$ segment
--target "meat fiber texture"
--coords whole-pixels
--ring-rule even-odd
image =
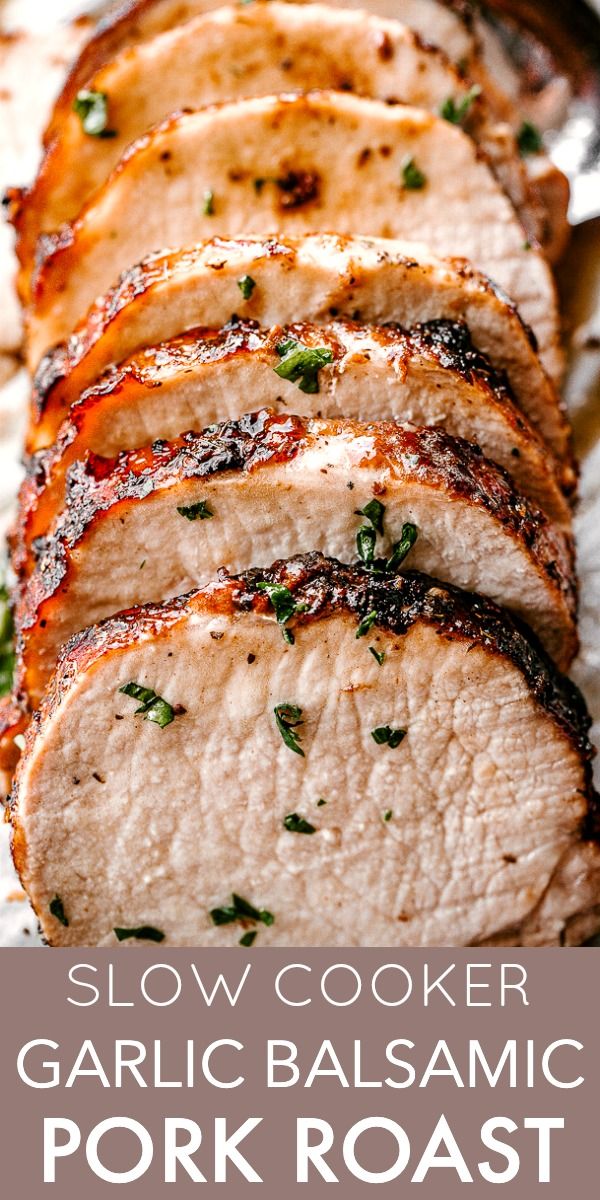
[[[180,253],[157,253],[122,274],[114,287],[96,301],[70,338],[45,355],[35,376],[26,449],[31,453],[52,443],[69,407],[111,363],[118,363],[135,351],[160,343],[198,325],[223,326],[234,313],[266,325],[285,324],[302,319],[322,324],[337,315],[378,324],[393,322],[407,327],[437,319],[465,321],[476,349],[487,355],[495,371],[505,374],[518,404],[570,470],[569,428],[557,390],[540,363],[533,335],[505,294],[464,259],[438,259],[422,245],[393,240],[327,235],[214,238]],[[246,298],[240,294],[240,280],[249,278],[254,285]]]
[[[556,294],[551,271],[543,255],[527,239],[511,204],[469,136],[457,126],[422,110],[330,91],[243,100],[173,117],[133,145],[75,221],[43,240],[32,285],[32,299],[27,320],[29,365],[35,368],[45,351],[69,334],[94,300],[115,282],[118,272],[160,247],[188,246],[211,233],[217,223],[221,235],[269,234],[274,228],[293,235],[335,229],[338,233],[421,239],[439,256],[463,254],[505,290],[537,337],[541,360],[555,380],[562,371]]]
[[[494,169],[518,211],[531,240],[542,240],[546,218],[532,193],[515,137],[505,125],[498,126],[482,96],[473,97],[472,81],[451,64],[443,52],[423,42],[407,26],[363,12],[346,11],[317,4],[293,5],[276,0],[272,3],[222,9],[201,16],[136,47],[125,50],[87,81],[87,90],[107,96],[106,121],[111,137],[91,137],[75,110],[64,114],[60,134],[49,147],[34,186],[14,202],[11,216],[18,230],[24,292],[34,259],[37,238],[74,218],[91,194],[102,185],[129,145],[172,113],[227,100],[328,87],[393,103],[406,103],[437,113],[450,103],[465,114],[460,122],[490,156]]]
[[[238,419],[260,397],[263,404],[277,411],[328,417],[346,417],[364,421],[391,420],[445,428],[448,432],[476,443],[487,457],[507,469],[521,491],[566,532],[571,529],[572,509],[562,489],[565,474],[512,398],[503,376],[495,372],[487,358],[475,350],[466,324],[439,320],[414,326],[409,330],[339,320],[320,326],[305,322],[265,329],[256,322],[237,320],[220,330],[197,330],[143,351],[113,369],[74,404],[58,432],[55,445],[32,456],[20,493],[17,522],[11,541],[11,567],[22,579],[32,571],[38,539],[46,535],[64,503],[68,470],[89,452],[106,457],[162,439],[174,438],[184,429],[200,429],[224,419]],[[318,392],[304,392],[293,379],[282,378],[281,352],[288,343],[331,359],[318,371]]]
[[[265,410],[231,423],[123,454],[114,461],[92,458],[73,467],[68,480],[66,507],[43,545],[36,567],[23,589],[16,610],[18,657],[16,689],[36,709],[62,644],[76,632],[118,610],[150,600],[181,594],[197,583],[208,583],[222,564],[244,568],[268,562],[270,554],[287,555],[317,549],[349,562],[356,557],[377,569],[391,570],[398,554],[412,565],[473,591],[486,593],[527,621],[562,668],[569,666],[577,647],[572,539],[559,531],[514,489],[508,476],[483,457],[478,449],[439,430],[275,415]]]
[[[401,946],[568,943],[598,922],[598,798],[591,792],[587,713],[580,695],[499,608],[412,571],[390,586],[364,570],[347,568],[315,554],[217,583],[165,606],[131,611],[77,637],[64,654],[18,770],[12,808],[15,858],[47,938],[54,945],[117,946],[115,929],[124,927],[168,945],[233,946],[253,929],[257,944],[271,946]],[[288,589],[295,608],[285,641],[263,584]],[[243,898],[224,916],[233,894]]]

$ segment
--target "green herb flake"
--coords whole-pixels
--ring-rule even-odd
[[[282,360],[280,364],[273,369],[280,378],[296,383],[301,391],[307,394],[315,394],[319,392],[319,385],[318,374],[322,367],[333,362],[333,351],[327,347],[308,347],[292,339],[288,339],[276,346],[276,352]]]
[[[371,526],[364,526],[359,529],[356,538],[357,552],[360,559],[366,567],[372,567],[374,560],[375,548],[377,535],[375,529]]]
[[[248,948],[252,946],[257,936],[257,930],[250,930],[241,936],[238,943],[241,947]]]
[[[523,157],[539,153],[543,150],[543,141],[542,136],[538,128],[530,121],[524,119],[517,134],[517,142],[519,150]]]
[[[530,251],[532,248],[532,243],[528,240],[523,243],[523,247],[522,247],[524,251]]]
[[[391,809],[387,809],[383,815],[383,818],[384,822],[388,823],[392,819],[393,815],[393,811]]]
[[[417,540],[418,536],[418,531],[416,526],[411,523],[404,523],[402,528],[401,539],[392,547],[392,553],[386,564],[386,571],[393,572],[397,571],[404,561]]]
[[[214,925],[219,926],[240,922],[250,921],[270,926],[274,923],[275,917],[267,910],[259,910],[243,898],[233,892],[231,905],[219,907],[212,909],[209,914]]]
[[[116,136],[116,131],[108,128],[108,95],[103,92],[82,89],[77,94],[73,102],[73,110],[80,119],[83,131],[89,136],[107,138]]]
[[[245,275],[238,280],[237,283],[244,300],[250,300],[256,286],[256,281],[249,275]]]
[[[283,821],[283,825],[287,831],[300,834],[312,834],[316,832],[316,827],[296,813],[291,813],[286,815]]]
[[[213,216],[215,212],[214,194],[212,190],[209,189],[205,191],[203,199],[203,206],[202,211],[204,216]]]
[[[300,756],[305,757],[303,749],[299,746],[300,736],[295,730],[298,726],[303,724],[302,717],[302,708],[287,702],[274,706],[274,711],[277,727],[286,746]]]
[[[363,617],[358,626],[356,634],[357,639],[364,637],[368,633],[378,617],[378,613],[374,610]]]
[[[362,509],[355,510],[355,515],[366,517],[377,533],[383,534],[383,524],[385,512],[385,507],[378,499],[373,499],[366,504]]]
[[[140,701],[140,705],[135,711],[134,715],[143,715],[144,719],[156,724],[163,729],[172,722],[177,714],[173,706],[151,689],[145,687],[134,682],[130,682],[119,688],[119,692]]]
[[[406,736],[408,730],[402,729],[394,729],[388,725],[375,728],[371,732],[371,736],[378,746],[386,744],[392,749],[397,748]]]
[[[457,125],[461,125],[465,119],[474,101],[481,94],[481,87],[475,84],[458,103],[453,97],[448,97],[441,106],[440,111],[440,115],[450,123]]]
[[[140,565],[139,569],[141,570],[145,567],[146,563],[147,560],[145,558],[140,564]]]
[[[51,901],[49,905],[49,910],[52,916],[60,922],[65,927],[69,927],[69,921],[66,916],[62,899],[56,894]]]
[[[385,651],[380,652],[373,646],[369,646],[369,650],[370,652],[377,662],[379,666],[382,666],[385,659]]]
[[[320,797],[317,802],[317,807],[321,807],[327,804],[327,800],[325,798],[321,797]]]
[[[0,586],[0,696],[10,692],[12,686],[15,666],[14,633],[14,627],[8,592],[6,586]]]
[[[306,611],[306,604],[296,604],[292,592],[284,585],[271,584],[264,581],[257,585],[258,589],[266,592],[273,606],[278,624],[283,625],[292,617],[297,614]],[[295,641],[292,631],[284,628],[283,637],[288,644],[293,645]]]
[[[160,930],[152,926],[146,925],[132,928],[114,927],[115,936],[119,942],[131,939],[142,940],[158,943],[162,942],[165,938],[165,934]]]
[[[182,516],[189,521],[202,520],[210,519],[215,515],[208,507],[207,501],[203,500],[188,506],[177,507],[177,512]]]
[[[427,185],[427,177],[418,166],[413,156],[406,156],[401,167],[402,184],[404,189],[409,190],[421,190]]]

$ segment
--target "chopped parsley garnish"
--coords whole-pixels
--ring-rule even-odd
[[[267,582],[262,582],[257,585],[258,589],[266,592],[274,608],[278,624],[284,625],[293,615],[306,611],[307,606],[303,604],[296,604],[292,592],[284,585],[271,584]],[[290,644],[294,644],[294,637],[290,629],[283,629],[284,640]]]
[[[55,895],[49,905],[49,910],[52,916],[54,917],[65,927],[69,927],[69,921],[66,916],[62,899],[57,895]]]
[[[407,733],[406,729],[394,729],[387,725],[375,728],[371,731],[371,735],[376,744],[381,745],[387,744],[392,749],[400,745]]]
[[[120,942],[131,939],[144,940],[159,943],[165,939],[165,934],[156,928],[151,926],[144,925],[139,927],[129,928],[115,927],[114,932],[118,941]]]
[[[250,275],[245,275],[236,281],[243,297],[244,301],[250,299],[256,286],[256,282]]]
[[[383,819],[386,823],[390,821],[392,819],[393,815],[393,811],[389,808],[383,815]]]
[[[274,923],[275,917],[267,910],[259,910],[234,892],[231,905],[211,909],[209,914],[214,925],[221,926],[238,922],[251,921],[270,926]]]
[[[369,649],[370,652],[377,662],[379,666],[382,666],[385,659],[385,651],[379,652],[374,646],[370,646]]]
[[[202,211],[204,216],[213,216],[215,211],[214,200],[214,193],[211,189],[205,191],[203,201],[203,207]]]
[[[170,724],[177,715],[173,706],[151,689],[130,681],[129,683],[119,688],[120,692],[140,702],[140,706],[135,711],[134,715],[142,714],[144,719],[152,722],[163,728]]]
[[[207,501],[203,500],[188,506],[177,507],[177,512],[189,521],[211,519],[215,514],[208,508]]]
[[[374,610],[364,616],[360,622],[357,629],[356,636],[357,639],[365,636],[369,631],[377,619],[378,615],[376,611]]]
[[[296,383],[301,391],[308,394],[315,394],[319,392],[318,374],[321,368],[333,361],[333,351],[327,347],[307,347],[292,339],[288,339],[276,346],[277,353],[282,360],[280,364],[274,368],[276,374],[283,379]]]
[[[252,946],[256,938],[258,930],[250,930],[241,936],[238,944],[243,947],[248,948]]]
[[[295,730],[298,726],[303,724],[302,717],[302,709],[296,705],[285,703],[275,706],[274,711],[277,727],[286,746],[300,756],[305,757],[303,749],[299,746],[300,736]]]
[[[108,97],[106,93],[82,89],[77,94],[73,102],[73,109],[79,118],[84,132],[90,136],[107,138],[116,136],[116,131],[108,129]]]
[[[317,802],[317,807],[321,807],[325,805],[326,805],[327,802],[325,798],[321,797],[320,797]]]
[[[6,586],[0,586],[0,696],[10,691],[13,680],[15,662],[14,639],[14,628],[8,593]]]
[[[366,504],[362,509],[355,510],[355,515],[366,517],[376,531],[381,534],[383,533],[383,522],[385,511],[385,507],[378,499],[373,499]]]
[[[522,123],[517,135],[517,142],[521,156],[526,156],[538,153],[543,149],[543,141],[542,136],[538,128],[531,121],[525,120]]]
[[[306,834],[312,834],[316,832],[316,828],[297,813],[290,813],[284,817],[283,824],[286,830],[293,833]]]
[[[440,109],[440,114],[444,119],[453,124],[458,125],[462,124],[468,113],[474,101],[482,91],[480,85],[474,85],[458,103],[453,97],[448,97]]]
[[[426,185],[427,181],[427,177],[418,166],[415,160],[412,156],[407,156],[403,161],[401,169],[403,187],[407,190],[422,190]]]
[[[390,572],[397,571],[416,542],[418,535],[417,527],[411,523],[404,523],[400,540],[394,544],[391,555],[386,564],[386,570]]]
[[[359,557],[367,568],[373,566],[377,534],[375,529],[371,526],[362,526],[359,530],[356,537],[357,551]]]

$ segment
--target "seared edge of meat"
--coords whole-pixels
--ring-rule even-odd
[[[17,250],[23,269],[22,292],[27,295],[27,275],[35,256],[35,244],[40,231],[53,231],[64,221],[73,219],[87,198],[101,184],[128,145],[145,132],[147,127],[183,106],[195,107],[221,100],[239,99],[274,91],[328,87],[391,101],[411,103],[436,112],[450,96],[457,103],[473,100],[463,126],[490,156],[495,174],[515,205],[532,241],[541,241],[546,218],[532,189],[513,134],[507,125],[496,126],[484,94],[471,98],[472,81],[449,60],[443,50],[427,43],[399,20],[388,20],[373,12],[319,5],[281,5],[277,3],[199,13],[188,26],[180,25],[152,42],[146,60],[137,61],[129,49],[87,80],[88,89],[108,96],[115,137],[93,141],[83,132],[80,120],[72,111],[64,114],[62,135],[49,145],[32,188],[15,194],[8,215],[18,235]],[[162,102],[156,85],[164,71],[173,69],[179,85]],[[69,180],[68,163],[77,160],[80,168]],[[147,95],[156,96],[156,107],[148,111]],[[213,74],[208,68],[219,55],[219,65]],[[176,68],[172,67],[183,51],[185,62]],[[188,47],[195,57],[186,57]]]
[[[62,90],[55,103],[44,137],[44,145],[48,146],[60,130],[65,114],[69,112],[77,91],[88,83],[92,75],[108,61],[126,47],[148,39],[211,8],[218,7],[221,0],[123,0],[114,4],[100,19],[93,35],[85,45],[71,68]],[[468,0],[440,0],[441,15],[446,8],[454,19],[449,27],[446,16],[439,37],[440,44],[445,46],[450,27],[456,38],[456,60],[474,52],[476,43],[473,34],[473,14]],[[410,5],[407,23],[413,27],[426,39],[435,42],[432,15],[435,6],[431,0],[415,0]],[[384,1],[379,7],[383,14],[390,16],[398,11],[393,3],[388,9]],[[418,17],[420,9],[423,15],[420,21]]]
[[[277,463],[288,462],[321,437],[345,433],[368,434],[373,440],[376,458],[410,478],[488,510],[525,549],[562,598],[573,617],[576,610],[573,538],[557,530],[547,518],[517,491],[507,472],[485,458],[478,448],[437,428],[412,428],[388,422],[366,423],[305,418],[262,410],[235,421],[223,423],[200,434],[188,432],[170,442],[158,441],[151,446],[123,452],[113,460],[90,455],[86,461],[74,464],[67,476],[65,509],[46,539],[36,570],[30,580],[18,613],[18,627],[24,631],[34,625],[40,604],[56,593],[69,570],[69,553],[104,513],[125,501],[142,501],[152,493],[188,478],[206,478],[226,472],[251,472]]]
[[[488,354],[493,364],[506,371],[513,393],[524,410],[535,404],[557,455],[570,457],[569,427],[561,399],[537,357],[535,336],[523,322],[513,302],[495,285],[463,259],[440,260],[397,242],[319,234],[302,238],[216,238],[179,253],[155,254],[123,273],[118,283],[95,303],[68,341],[57,346],[42,359],[34,379],[28,441],[29,452],[51,443],[70,404],[99,377],[107,366],[148,345],[179,334],[201,323],[225,324],[239,303],[236,274],[251,273],[257,284],[243,314],[270,325],[295,320],[328,321],[340,314],[378,323],[395,320],[407,325],[415,322],[415,301],[427,316],[467,321],[476,346]],[[307,299],[291,313],[278,300],[294,283],[294,271],[311,291]],[[204,312],[210,292],[210,311]],[[395,289],[393,300],[386,298]]]
[[[527,241],[514,208],[494,176],[487,157],[460,127],[423,110],[323,89],[300,94],[286,93],[217,104],[170,117],[131,145],[108,177],[72,223],[39,240],[28,323],[29,356],[34,367],[51,344],[68,334],[97,295],[111,286],[118,265],[138,261],[155,247],[188,244],[212,233],[212,214],[202,208],[202,194],[208,183],[220,197],[219,228],[232,236],[244,229],[260,234],[281,227],[296,235],[336,225],[340,232],[403,236],[427,240],[439,255],[452,255],[462,250],[508,290],[538,334],[541,358],[554,378],[560,379],[564,364],[559,339],[558,298],[550,267],[537,245]],[[417,190],[397,182],[403,155],[417,155],[427,173],[427,187]],[[289,177],[290,154],[297,155],[302,145],[302,164],[291,174],[289,187],[252,187],[252,179]],[[331,144],[342,144],[347,186],[342,199],[331,163]],[[466,187],[477,196],[478,220],[464,223],[461,196]],[[146,222],[136,223],[130,213],[150,199]],[[372,148],[385,143],[396,153],[375,155]],[[101,253],[99,239],[110,240],[111,254]],[[365,168],[363,151],[371,151]],[[190,182],[182,190],[182,175]]]
[[[273,617],[273,606],[258,583],[265,582],[286,586],[293,596],[297,609],[289,625],[294,629],[343,610],[355,616],[358,624],[368,613],[378,613],[374,625],[401,636],[417,621],[427,622],[444,637],[484,647],[488,653],[509,659],[522,675],[535,700],[566,735],[582,762],[585,780],[583,792],[588,808],[581,836],[600,841],[600,798],[593,788],[592,763],[595,752],[587,736],[592,721],[580,691],[573,682],[559,672],[530,630],[493,602],[475,593],[468,593],[419,572],[407,571],[395,577],[381,578],[357,565],[347,566],[316,552],[277,562],[271,566],[232,576],[222,569],[217,581],[164,604],[153,604],[127,610],[75,635],[63,648],[56,669],[38,712],[34,714],[25,739],[28,752],[80,672],[89,671],[103,655],[126,648],[132,642],[156,639],[195,612],[233,616],[250,611]],[[22,865],[18,828],[18,769],[11,808],[17,827],[15,854],[17,865]]]
[[[527,495],[537,495],[522,483],[534,471],[546,488],[545,498],[533,501],[564,527],[569,524],[570,511],[559,488],[570,493],[574,485],[569,469],[558,464],[523,414],[515,407],[505,376],[494,369],[488,359],[475,348],[465,322],[438,320],[417,325],[405,331],[396,326],[365,326],[341,319],[322,326],[304,323],[265,329],[252,320],[237,320],[220,330],[196,330],[142,352],[110,371],[74,405],[60,428],[55,445],[31,456],[19,495],[19,509],[11,540],[11,562],[16,574],[29,573],[35,556],[31,542],[46,534],[64,499],[64,484],[67,468],[90,449],[98,453],[114,453],[88,443],[87,422],[109,396],[120,407],[135,398],[138,403],[172,381],[188,381],[193,395],[194,379],[201,379],[203,366],[252,360],[273,369],[280,361],[275,348],[289,337],[305,345],[326,345],[332,355],[332,388],[338,371],[355,366],[355,359],[364,351],[363,371],[368,371],[373,346],[381,350],[391,372],[398,374],[398,412],[393,419],[402,419],[401,381],[412,363],[441,368],[451,387],[458,378],[477,391],[482,407],[500,415],[506,430],[507,445],[504,458],[491,452],[479,435],[486,456],[502,463]],[[315,407],[332,409],[324,396]],[[122,448],[135,447],[143,442],[133,439]],[[459,428],[456,433],[469,438],[470,433]],[[164,430],[155,429],[155,436],[163,436]],[[446,421],[431,422],[445,427]],[[180,427],[165,436],[180,432]]]

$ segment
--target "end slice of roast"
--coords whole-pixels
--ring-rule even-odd
[[[118,284],[95,304],[70,339],[46,355],[35,377],[27,448],[30,454],[52,443],[69,408],[111,363],[119,363],[134,353],[201,325],[215,328],[226,324],[234,313],[270,326],[303,320],[322,324],[338,316],[379,324],[395,322],[406,328],[437,319],[466,322],[476,349],[487,355],[494,369],[505,373],[518,404],[561,458],[569,459],[569,427],[556,390],[540,364],[533,336],[513,306],[490,281],[462,259],[439,260],[422,247],[378,239],[308,236],[299,238],[217,238],[177,255],[155,255],[123,274]],[[247,298],[241,294],[240,281],[250,279]]]
[[[35,367],[46,349],[69,334],[95,299],[114,283],[119,271],[161,248],[186,247],[217,230],[221,235],[268,234],[275,229],[295,235],[334,229],[340,233],[420,239],[437,255],[464,255],[505,289],[537,336],[542,361],[554,378],[560,375],[562,361],[555,285],[546,259],[528,240],[510,202],[470,137],[461,128],[420,109],[326,91],[243,100],[173,117],[133,145],[76,220],[43,241],[34,278],[28,328],[30,361]]]
[[[587,711],[578,690],[559,674],[522,629],[492,603],[414,572],[388,580],[312,555],[218,582],[166,605],[126,612],[74,638],[60,662],[17,772],[12,811],[14,857],[47,939],[54,945],[117,946],[116,928],[131,931],[125,947],[151,939],[173,946],[234,946],[251,931],[258,946],[455,946],[489,942],[559,945],[582,933],[599,900],[598,799],[592,791]],[[283,641],[264,582],[291,598],[294,644]]]
[[[20,685],[36,708],[62,645],[74,633],[124,607],[170,597],[211,579],[221,565],[235,570],[270,562],[273,557],[318,550],[346,561],[357,555],[377,567],[392,559],[400,543],[411,568],[424,570],[465,588],[485,593],[528,621],[560,666],[569,664],[577,648],[572,542],[514,489],[509,477],[468,442],[452,438],[442,430],[285,416],[263,411],[206,431],[122,454],[116,461],[92,458],[70,469],[65,510],[50,534],[17,608]],[[415,526],[419,536],[411,550],[410,527]]]
[[[74,462],[84,459],[88,451],[106,457],[162,439],[176,438],[182,430],[204,428],[220,420],[235,420],[250,410],[256,397],[275,411],[329,418],[345,417],[361,421],[394,420],[424,426],[441,426],[449,433],[477,443],[485,455],[508,470],[520,490],[562,529],[571,530],[571,509],[560,486],[564,473],[512,399],[503,377],[496,374],[487,359],[474,349],[469,332],[464,323],[439,321],[416,326],[406,332],[397,327],[366,326],[340,320],[321,326],[304,323],[265,330],[255,322],[235,322],[222,330],[198,330],[140,353],[114,370],[73,405],[54,446],[33,456],[20,491],[17,523],[12,540],[12,567],[19,576],[29,573],[35,560],[35,542],[46,534],[64,504],[66,474]],[[308,350],[325,348],[332,360],[318,372],[318,395],[304,392],[293,381],[279,377],[281,358],[276,349],[291,340]]]
[[[484,149],[489,149],[496,174],[509,194],[532,240],[543,236],[544,214],[537,210],[517,144],[508,126],[497,127],[481,95],[473,102],[470,81],[444,55],[398,21],[321,4],[299,5],[273,0],[268,4],[226,7],[199,16],[133,48],[128,47],[87,81],[87,90],[107,97],[106,125],[111,137],[91,137],[76,110],[65,114],[60,135],[48,149],[34,185],[13,208],[12,218],[19,235],[18,248],[25,282],[32,270],[37,237],[73,220],[94,191],[102,185],[129,145],[174,112],[224,101],[294,91],[329,88],[396,103],[405,103],[437,113],[450,101],[460,110],[465,105],[464,127]]]

